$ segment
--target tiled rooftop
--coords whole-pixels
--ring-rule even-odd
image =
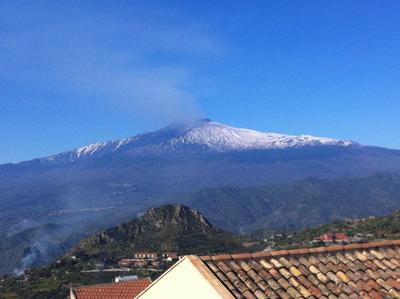
[[[72,290],[77,299],[132,299],[136,296],[148,286],[151,284],[150,279],[139,279],[137,280],[127,281],[123,282],[103,284],[88,286],[73,288]]]
[[[212,272],[236,298],[347,298],[400,298],[400,240],[360,244],[342,245],[304,249],[282,250],[269,252],[249,253],[230,255],[206,256],[200,257]]]

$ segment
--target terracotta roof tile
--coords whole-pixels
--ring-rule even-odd
[[[264,259],[263,258],[260,262],[260,265],[264,267],[264,268],[268,270],[274,267]]]
[[[294,276],[298,277],[302,275],[302,272],[295,266],[291,266],[290,265],[289,270]]]
[[[289,268],[291,265],[290,261],[288,261],[285,257],[281,257],[280,256],[279,261],[284,267]]]
[[[202,256],[202,260],[204,261],[208,261],[212,259],[212,257],[207,255],[208,256]]]
[[[259,281],[257,284],[262,291],[267,292],[269,288],[268,284],[264,281],[262,280],[263,281]]]
[[[252,268],[253,269],[257,272],[263,269],[262,266],[261,266],[255,261],[253,260],[249,262],[249,264]]]
[[[268,280],[273,278],[272,275],[270,275],[267,271],[263,269],[264,270],[260,270],[258,273],[263,279],[267,281]]]
[[[77,299],[118,299],[131,299],[136,296],[151,284],[150,279],[139,279],[130,281],[113,283],[94,285],[79,287],[72,288],[72,290],[75,295]]]
[[[243,270],[247,272],[251,270],[252,270],[251,266],[247,264],[247,263],[243,261],[239,261],[239,265]]]
[[[400,292],[399,292],[395,289],[390,289],[388,293],[394,298],[400,298]]]
[[[320,298],[322,295],[322,293],[320,289],[313,285],[311,285],[308,287],[307,288],[311,293],[312,294],[318,298]]]
[[[308,269],[308,268],[301,264],[297,266],[300,271],[305,275],[307,276],[311,274],[311,273]]]
[[[220,262],[216,262],[218,263],[216,264],[221,271],[226,273],[232,270],[227,264],[222,261],[218,261]]]
[[[249,291],[245,291],[244,293],[243,291],[243,296],[247,299],[256,299],[256,297]]]
[[[248,273],[248,275],[252,278],[255,283],[259,283],[258,282],[263,280],[263,278],[255,271],[254,270],[250,270]]]
[[[384,260],[381,260],[383,264],[384,264],[392,270],[395,270],[398,266],[391,261],[386,259],[382,259]]]
[[[272,276],[273,278],[278,279],[282,276],[281,275],[277,269],[273,268],[272,268],[268,271]]]
[[[276,292],[279,296],[280,298],[287,299],[291,299],[294,298],[290,296],[286,291],[282,289],[278,289]]]
[[[237,272],[243,269],[236,263],[237,262],[232,260],[228,262],[229,267],[234,271]]]
[[[265,295],[269,298],[279,298],[278,295],[271,289],[269,288],[264,291]]]
[[[388,296],[400,299],[400,240],[367,243],[363,244],[339,245],[306,249],[281,250],[277,251],[201,257],[209,268],[236,298],[305,298],[309,299],[318,298],[384,298]]]
[[[239,278],[234,272],[230,271],[231,272],[225,273],[230,282],[234,283],[235,281],[239,280]]]
[[[254,293],[257,298],[262,299],[267,299],[268,297],[260,290],[258,290]]]

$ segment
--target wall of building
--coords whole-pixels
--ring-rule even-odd
[[[77,299],[74,292],[73,291],[71,287],[70,289],[70,297],[68,298],[73,299]]]
[[[157,280],[143,293],[136,298],[145,299],[161,299],[159,298],[168,299],[205,299],[203,298],[212,299],[219,299],[223,298],[212,285],[187,257],[181,260],[172,268]]]

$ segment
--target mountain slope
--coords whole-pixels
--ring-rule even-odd
[[[368,241],[383,239],[400,239],[400,211],[396,211],[396,212],[388,215],[376,217],[377,216],[371,216],[366,218],[342,221],[338,221],[333,223],[322,225],[317,227],[304,230],[297,234],[297,238],[302,239],[309,238],[306,236],[318,236],[324,233],[335,232],[344,232],[350,235],[359,234],[366,236]]]
[[[294,248],[314,246],[320,246],[324,244],[310,242],[315,239],[315,238],[324,234],[335,233],[345,233],[349,236],[358,236],[358,242],[366,242],[393,239],[400,239],[400,211],[395,212],[387,215],[377,217],[371,216],[366,218],[342,220],[326,224],[297,231],[280,231],[276,232],[259,230],[253,234],[253,237],[264,240],[267,239],[273,242],[276,247],[281,249],[286,248]]]
[[[383,215],[400,209],[400,175],[392,174],[378,174],[368,177],[348,179],[344,178],[331,180],[307,179],[288,184],[280,184],[257,187],[240,188],[230,187],[205,189],[182,197],[187,204],[207,215],[208,219],[220,227],[234,231],[249,231],[260,228],[271,229],[286,229],[290,230],[314,226],[346,218],[360,218],[375,215]]]
[[[241,238],[225,231],[219,229],[211,225],[203,215],[192,209],[183,205],[166,205],[156,208],[152,208],[139,218],[104,231],[82,241],[73,249],[72,253],[78,256],[85,255],[91,257],[111,257],[115,258],[130,257],[136,251],[146,251],[165,252],[176,251],[180,254],[200,253],[204,254],[208,253],[221,252],[228,250],[237,250],[242,248],[241,242]]]

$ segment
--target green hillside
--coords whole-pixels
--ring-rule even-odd
[[[352,219],[384,215],[400,209],[400,175],[394,174],[377,174],[368,177],[332,179],[326,180],[312,178],[287,184],[278,184],[244,188],[233,187],[215,188],[204,189],[189,195],[182,197],[186,204],[201,212],[214,224],[230,231],[249,232],[259,229],[265,229],[296,230],[308,227],[314,227],[325,223],[329,223],[347,218]]]
[[[328,224],[321,225],[316,227],[304,229],[299,231],[285,231],[275,232],[260,230],[253,233],[253,237],[260,239],[266,239],[273,242],[274,246],[278,248],[300,247],[319,246],[324,245],[320,243],[310,243],[314,238],[326,233],[332,233],[343,232],[350,236],[357,236],[360,240],[357,242],[365,242],[388,239],[400,239],[400,211],[384,216],[371,216],[366,218],[338,221]]]

